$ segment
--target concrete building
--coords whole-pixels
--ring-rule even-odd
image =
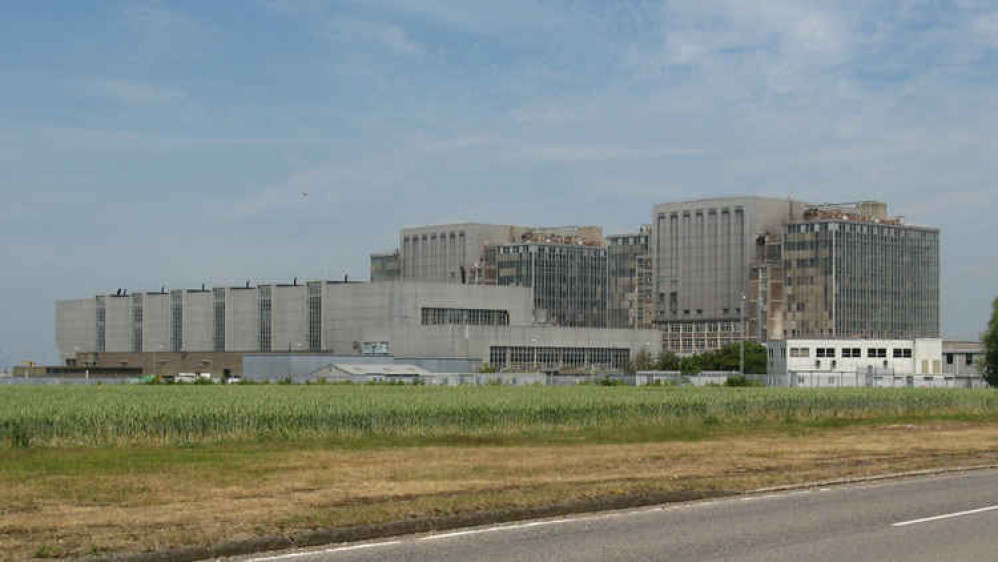
[[[602,242],[602,231],[600,227],[589,226],[539,227],[472,223],[421,226],[401,229],[399,238],[401,279],[408,281],[427,281],[469,284],[496,284],[495,271],[487,268],[486,261],[486,252],[489,247],[526,242],[545,242],[585,240]]]
[[[649,246],[650,225],[645,225],[638,232],[607,236],[608,286],[608,306],[607,323],[609,327],[616,328],[649,329],[653,327],[654,319],[654,307],[652,273],[652,263]]]
[[[400,252],[396,250],[391,252],[375,253],[370,256],[370,282],[391,281],[395,281],[399,279],[401,274]]]
[[[946,373],[943,367],[943,341],[938,338],[893,339],[889,340],[869,339],[795,339],[768,342],[768,376],[777,378],[786,374],[789,386],[826,387],[851,386],[880,387],[957,387],[966,388],[983,386],[984,382],[978,374]]]
[[[571,371],[622,370],[641,349],[657,352],[656,331],[552,327],[536,320],[534,292],[531,288],[410,282],[353,283],[325,281],[132,294],[119,293],[57,303],[57,345],[62,361],[117,366],[140,365],[151,372],[168,368],[219,371],[219,366],[237,376],[237,356],[262,353],[315,354],[326,356],[387,356],[431,370],[462,368],[477,371],[485,362],[508,368],[540,368]]]
[[[655,305],[655,325],[663,331],[663,346],[666,350],[685,355],[716,349],[743,339],[743,317],[746,325],[759,316],[747,306],[764,306],[750,292],[750,283],[757,254],[756,247],[760,240],[780,236],[787,225],[803,215],[804,204],[789,200],[754,197],[737,197],[686,201],[655,205],[650,240]],[[747,338],[762,341],[766,339],[762,324],[756,322],[752,331],[745,330]]]
[[[814,206],[806,210],[802,220],[788,225],[783,244],[785,309],[784,338],[808,337],[903,338],[939,338],[940,269],[939,230],[906,225],[899,219],[888,216],[886,204],[877,202],[856,203]]]
[[[942,350],[943,356],[943,370],[945,374],[982,376],[984,355],[982,343],[975,341],[944,341]]]
[[[519,232],[528,228],[509,225],[499,225],[472,223],[458,223],[459,224],[435,225],[401,229],[399,244],[401,264],[401,278],[407,281],[427,281],[468,284],[477,282],[474,272],[483,267],[485,247],[494,244],[510,243],[516,240]]]
[[[604,246],[558,243],[526,242],[518,244],[498,245],[490,248],[486,258],[487,265],[495,264],[496,282],[499,286],[532,288],[534,319],[537,324],[568,327],[591,327],[602,328],[607,326],[607,250]]]
[[[927,338],[896,340],[824,339],[793,339],[770,342],[768,346],[771,372],[775,373],[792,372],[859,372],[863,374],[942,375],[942,340],[938,338]]]
[[[535,322],[546,325],[602,328],[607,326],[607,270],[605,241],[600,227],[589,226],[539,227],[462,223],[402,229],[400,236],[401,280],[406,281],[425,281],[475,285],[520,286],[534,289]]]

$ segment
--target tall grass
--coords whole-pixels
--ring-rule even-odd
[[[998,417],[998,392],[987,390],[907,389],[772,389],[585,387],[477,387],[261,386],[179,386],[9,387],[0,389],[0,447],[167,445],[233,440],[386,437],[507,436],[533,432],[572,431],[609,427],[750,423],[957,415],[976,417]]]

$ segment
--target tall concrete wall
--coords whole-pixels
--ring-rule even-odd
[[[778,236],[789,222],[803,213],[805,204],[786,200],[751,197],[736,197],[687,201],[655,205],[652,232],[649,242],[652,259],[656,323],[671,334],[673,326],[693,326],[692,333],[705,332],[690,338],[707,342],[707,348],[719,347],[731,339],[730,329],[735,328],[740,332],[740,312],[748,304],[742,300],[742,294],[749,296],[749,278],[755,255],[755,246],[759,237],[767,234]],[[705,350],[699,343],[687,349],[685,339],[682,352],[697,352]],[[711,332],[705,324],[714,323],[721,327],[719,332]]]
[[[166,293],[148,293],[144,295],[143,314],[143,341],[142,350],[150,352],[161,352],[170,350],[170,295]]]
[[[258,333],[259,323],[257,308],[257,289],[229,288],[226,294],[226,349],[230,351],[259,351]]]
[[[131,330],[132,324],[131,313],[131,296],[107,296],[106,301],[105,351],[112,352],[131,352]]]
[[[72,358],[77,351],[90,351],[96,349],[96,301],[93,297],[89,299],[65,300],[56,302],[56,343],[61,361]]]
[[[272,351],[299,351],[308,349],[308,307],[306,286],[302,285],[291,286],[285,285],[274,286],[272,305]]]
[[[451,365],[478,365],[489,360],[491,347],[628,348],[634,356],[641,348],[657,354],[659,340],[657,331],[554,328],[533,325],[533,292],[528,288],[399,281],[367,284],[325,282],[322,286],[322,352],[356,357],[365,353],[384,353],[416,359],[445,360]],[[260,321],[258,295],[264,290],[271,291],[271,352],[305,351],[308,343],[308,310],[307,285],[225,289],[225,340],[227,352],[259,352]],[[59,302],[57,318],[60,352],[66,359],[77,351],[95,351],[96,299]],[[183,295],[183,339],[181,352],[200,353],[214,351],[214,294],[210,291],[185,291]],[[177,295],[144,294],[143,349],[147,354],[171,352],[171,303]],[[107,297],[107,352],[128,353],[133,321],[130,297]]]
[[[211,291],[186,291],[184,297],[184,340],[183,349],[187,351],[213,351],[213,336],[214,332],[213,317],[213,299]]]
[[[657,317],[662,320],[738,319],[736,309],[741,307],[741,294],[747,291],[750,259],[758,236],[766,233],[777,234],[801,205],[784,200],[746,197],[696,200],[655,205],[651,245],[658,306]]]
[[[434,346],[431,341],[413,342],[404,327],[420,326],[423,308],[503,310],[509,312],[509,323],[514,326],[530,325],[532,318],[532,299],[530,289],[507,287],[494,287],[432,283],[405,282],[385,283],[371,284],[327,284],[324,289],[323,298],[324,350],[339,353],[359,353],[364,342],[392,341],[392,346],[401,346],[402,352],[392,348],[391,353],[417,356],[444,353],[444,349]],[[465,326],[425,326],[430,341],[436,338],[431,334],[448,333],[458,330],[463,333]],[[484,326],[469,326],[474,329],[496,329]],[[453,342],[444,347],[450,350],[455,349]]]
[[[400,234],[401,277],[407,280],[461,283],[460,267],[464,267],[467,275],[470,275],[476,263],[483,261],[483,247],[488,244],[505,243],[513,242],[518,233],[530,228],[508,225],[495,225],[471,223],[437,225],[403,229]],[[469,283],[474,280],[466,279]]]

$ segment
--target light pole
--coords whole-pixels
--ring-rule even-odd
[[[81,348],[78,346],[74,346],[74,367],[78,367],[79,360],[78,362],[79,353]],[[89,380],[89,370],[84,364],[85,370],[85,380]]]
[[[532,337],[531,341],[532,347],[531,351],[531,355],[533,360],[533,369],[536,373],[538,369],[538,364],[537,351],[538,353],[537,344],[537,339]]]
[[[160,343],[154,348],[153,355],[153,371],[152,375],[157,378],[159,375],[158,352],[163,350],[164,344]]]
[[[741,295],[740,320],[741,329],[740,348],[740,367],[739,374],[744,376],[745,372],[744,365],[745,341],[746,336],[745,323],[745,312],[746,296],[744,292]]]

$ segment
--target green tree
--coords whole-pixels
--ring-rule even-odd
[[[644,371],[653,369],[655,366],[650,353],[646,350],[642,349],[637,354],[633,362],[633,366],[632,371]]]
[[[668,351],[663,351],[658,357],[655,367],[657,370],[664,371],[675,371],[680,370],[680,359],[675,353]]]
[[[983,372],[988,384],[994,387],[998,387],[998,297],[992,302],[992,314],[986,332],[982,334],[983,360]]]
[[[718,350],[701,354],[702,369],[706,371],[738,371],[740,367],[740,343],[731,343]],[[764,345],[754,342],[745,342],[745,374],[767,374],[767,349]]]
[[[695,355],[694,356],[683,358],[680,362],[680,369],[683,374],[699,374],[703,369],[703,361],[701,356]]]

